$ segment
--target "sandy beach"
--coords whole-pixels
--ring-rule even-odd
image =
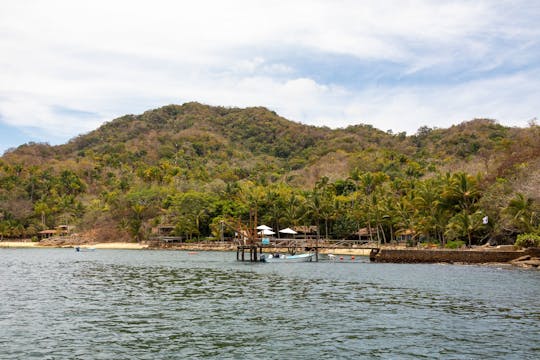
[[[109,249],[125,249],[134,250],[145,249],[149,246],[145,244],[134,243],[116,242],[111,243],[100,243],[92,244],[78,245],[82,248]],[[0,248],[50,248],[56,246],[43,245],[38,242],[24,241],[0,241]],[[64,245],[56,247],[63,248],[73,248],[77,245]]]
[[[2,241],[0,244],[0,248],[49,248],[53,247],[62,248],[73,248],[76,246],[83,248],[106,249],[118,249],[135,250],[148,249],[149,245],[145,244],[126,242],[94,243],[76,244],[59,244],[55,245],[47,244],[43,244],[38,242],[26,241]],[[189,243],[180,245],[167,247],[162,249],[191,251],[189,250],[206,251],[234,251],[237,246],[230,245],[226,246],[222,245],[206,244]],[[320,253],[323,254],[345,255],[362,256],[369,256],[370,249],[321,249]],[[264,250],[267,252],[276,252],[284,250],[282,249],[270,248]]]
[[[118,242],[114,242],[112,243],[100,243],[92,244],[81,246],[82,247],[92,247],[96,249],[122,249],[137,250],[149,248],[147,244],[133,243]]]
[[[1,241],[0,244],[0,248],[23,248],[40,247],[39,244],[40,243],[28,241]]]

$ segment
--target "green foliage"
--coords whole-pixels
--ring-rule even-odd
[[[179,193],[168,197],[164,203],[166,210],[168,221],[176,225],[175,230],[176,235],[183,235],[188,239],[202,235],[203,234],[208,235],[210,234],[208,221],[213,213],[213,198],[208,194],[195,191],[189,191],[184,193]]]
[[[527,198],[521,193],[516,193],[513,198],[510,199],[507,206],[504,210],[503,215],[507,221],[508,226],[512,227],[517,232],[529,233],[534,231],[534,229],[539,227],[540,223],[540,208],[533,198]]]
[[[534,234],[528,233],[526,234],[521,234],[517,236],[517,239],[514,245],[517,249],[525,248],[540,247],[540,235],[538,234]]]
[[[457,249],[461,248],[465,246],[465,242],[460,240],[455,240],[451,241],[448,241],[445,246],[445,248],[452,249]]]
[[[106,229],[112,234],[142,240],[148,237],[154,225],[165,224],[174,226],[176,234],[191,239],[217,235],[220,221],[234,219],[249,222],[250,212],[256,209],[259,221],[278,229],[288,226],[316,226],[320,235],[335,238],[356,237],[359,229],[369,228],[374,241],[386,243],[396,240],[396,234],[414,234],[414,239],[446,245],[463,241],[470,245],[481,243],[490,237],[512,237],[522,233],[536,233],[540,227],[537,171],[540,131],[536,125],[526,129],[505,128],[492,120],[478,119],[444,129],[421,128],[414,136],[380,131],[368,125],[357,125],[335,130],[304,125],[289,121],[264,108],[239,109],[207,106],[196,103],[170,105],[138,115],[126,115],[64,145],[28,144],[7,152],[0,160],[0,237],[32,237],[40,230],[68,223],[84,229]],[[481,223],[484,215],[489,215],[489,225]]]

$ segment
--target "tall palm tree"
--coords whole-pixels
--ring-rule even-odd
[[[293,226],[298,226],[303,216],[302,210],[302,198],[297,195],[297,194],[292,193],[285,202],[283,210],[283,217],[285,221],[289,224]]]
[[[315,223],[317,227],[317,238],[321,237],[320,236],[320,220],[322,219],[323,207],[323,203],[322,198],[320,193],[316,191],[313,191],[308,194],[305,205],[306,211],[306,215],[310,217]]]
[[[448,219],[444,217],[445,213],[443,203],[441,182],[437,179],[430,179],[425,181],[418,183],[414,193],[413,203],[416,211],[417,223],[418,228],[416,229],[418,233],[421,233],[429,239],[433,236],[439,240],[444,247],[444,228]]]
[[[249,181],[242,183],[242,184],[238,193],[239,201],[244,204],[249,208],[250,215],[253,211],[256,216],[258,214],[259,208],[262,204],[264,200],[265,196],[265,188],[259,185],[255,185],[252,181]],[[251,232],[258,224],[250,224],[249,228]]]
[[[3,241],[4,236],[8,231],[8,225],[7,221],[2,221],[2,219],[0,216],[0,241]]]
[[[274,189],[270,189],[266,194],[265,200],[266,204],[267,217],[270,221],[270,223],[274,228],[279,230],[280,226],[280,221],[283,215],[282,212],[284,205],[284,201],[280,194],[279,190]],[[279,238],[279,231],[278,236]]]

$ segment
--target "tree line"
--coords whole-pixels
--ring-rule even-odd
[[[534,123],[527,128],[508,128],[488,119],[477,119],[444,129],[423,127],[413,136],[380,131],[369,125],[357,125],[334,130],[291,122],[264,108],[227,108],[188,103],[183,105],[170,105],[138,115],[126,115],[59,146],[30,143],[8,151],[0,159],[0,238],[35,238],[39,231],[62,225],[75,225],[78,232],[89,233],[100,240],[144,240],[151,236],[151,228],[164,224],[172,226],[174,234],[188,239],[217,238],[221,221],[247,221],[251,210],[256,209],[260,220],[276,229],[297,226],[310,226],[317,229],[317,236],[337,239],[358,237],[360,228],[373,241],[388,243],[407,233],[412,239],[448,246],[481,244],[491,240],[501,243],[514,241],[518,234],[539,233],[540,127]]]
[[[220,221],[248,221],[251,210],[256,209],[261,222],[278,229],[297,226],[315,226],[319,237],[334,239],[355,238],[360,229],[367,229],[372,241],[389,244],[402,234],[413,235],[414,240],[449,246],[457,241],[469,245],[482,244],[489,240],[510,241],[519,234],[540,232],[540,209],[537,201],[521,193],[516,193],[503,178],[490,184],[479,175],[474,176],[463,172],[438,174],[425,178],[410,176],[392,177],[383,172],[365,172],[353,168],[348,177],[332,181],[327,177],[321,177],[312,188],[302,189],[280,181],[271,183],[247,179],[229,182],[196,183],[185,180],[181,174],[176,174],[166,181],[143,170],[118,176],[111,173],[99,177],[100,183],[97,187],[95,175],[87,174],[87,180],[70,169],[54,170],[3,164],[0,176],[0,188],[3,201],[0,216],[0,237],[5,238],[35,237],[38,231],[61,224],[76,224],[80,229],[105,228],[114,237],[121,233],[128,234],[131,239],[141,241],[149,238],[152,227],[166,224],[174,226],[173,234],[188,239],[219,238]]]

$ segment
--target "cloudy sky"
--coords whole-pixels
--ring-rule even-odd
[[[0,8],[0,152],[28,141],[41,141],[57,144],[124,114],[135,114],[168,104],[196,101],[212,105],[245,107],[264,106],[291,120],[334,128],[361,123],[371,124],[379,129],[412,134],[422,125],[444,127],[477,117],[491,117],[504,125],[526,126],[530,120],[540,115],[540,1],[519,1],[366,0],[360,1],[334,0],[259,1],[103,0],[1,0]]]

